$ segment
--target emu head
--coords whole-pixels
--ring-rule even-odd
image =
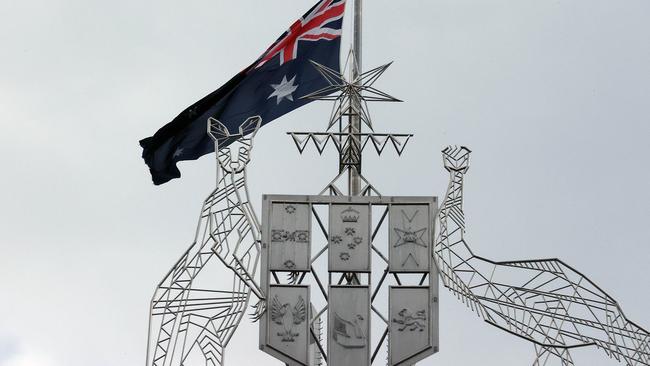
[[[246,166],[250,161],[250,155],[252,148],[254,138],[261,125],[262,119],[258,116],[248,118],[239,128],[239,133],[235,134],[231,134],[226,126],[219,121],[213,118],[209,118],[208,129],[208,133],[215,142],[215,148],[220,168],[227,173],[238,173],[244,170]]]
[[[467,147],[463,146],[460,147],[456,146],[449,146],[442,150],[443,160],[445,169],[451,172],[459,172],[463,174],[467,172],[469,168],[470,158],[471,151]]]

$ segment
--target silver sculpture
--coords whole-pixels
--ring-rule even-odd
[[[265,293],[255,279],[259,264],[261,232],[259,221],[250,203],[246,181],[246,172],[254,137],[261,123],[257,116],[246,121],[234,136],[221,123],[211,118],[207,131],[214,140],[217,153],[217,187],[204,203],[195,241],[160,283],[151,302],[151,316],[147,366],[176,366],[200,364],[224,366],[224,349],[243,318],[252,292],[260,300],[255,307],[254,320],[270,313],[269,327],[277,325],[278,348],[303,340],[296,349],[288,349],[287,353],[308,354],[310,366],[327,362],[327,352],[322,340],[321,321],[326,309],[312,309],[307,323],[304,312],[312,306],[303,285],[306,271],[318,284],[323,295],[327,300],[327,293],[311,263],[329,248],[322,248],[315,257],[307,260],[306,269],[291,271],[284,285],[274,273],[275,285],[270,285],[270,311],[266,311]],[[470,151],[463,147],[449,147],[443,151],[445,167],[450,173],[449,188],[436,221],[439,231],[432,253],[444,285],[489,324],[533,343],[536,352],[533,366],[545,365],[556,359],[563,365],[573,365],[570,349],[594,345],[625,365],[650,365],[650,333],[626,319],[617,302],[581,273],[557,259],[496,262],[474,254],[464,239],[465,223],[462,207],[464,177],[469,168]],[[384,67],[359,75],[355,82],[349,82],[339,73],[335,78],[331,70],[319,69],[333,83],[332,88],[307,97],[337,101],[329,128],[339,124],[339,132],[289,133],[302,154],[311,140],[320,154],[330,141],[340,153],[339,175],[314,198],[318,204],[329,202],[331,196],[345,196],[340,185],[342,178],[360,170],[361,155],[365,147],[371,144],[380,155],[390,143],[400,155],[412,135],[364,133],[343,122],[343,118],[354,117],[371,127],[365,102],[359,108],[349,102],[354,95],[363,100],[362,92],[384,71]],[[358,193],[381,204],[391,203],[394,210],[386,210],[383,216],[395,221],[389,234],[393,243],[388,258],[373,246],[372,250],[385,261],[385,275],[373,288],[375,294],[383,285],[387,274],[391,272],[398,282],[404,274],[392,273],[392,267],[399,266],[406,272],[423,264],[421,256],[412,254],[421,249],[429,250],[422,240],[425,235],[417,205],[405,210],[379,191],[361,175],[356,174],[364,184]],[[426,299],[393,306],[386,315],[371,303],[372,311],[386,326],[378,344],[372,344],[371,364],[379,363],[378,352],[385,344],[389,349],[403,350],[416,346],[425,321],[433,319],[425,305],[428,292],[416,288],[410,295]],[[340,332],[330,334],[330,339],[367,333],[359,332],[361,319],[349,314],[333,314]],[[338,284],[361,285],[365,282],[357,272],[342,272]],[[337,214],[345,222],[345,216],[362,212],[353,202],[346,202]],[[301,242],[309,237],[294,230],[290,233],[276,233],[280,239]],[[216,277],[205,272],[227,269],[229,284],[219,284]],[[404,355],[396,351],[388,354],[388,364],[399,364]],[[327,233],[321,225],[324,235],[335,241],[338,231]],[[342,244],[361,248],[362,240],[358,243],[341,240]],[[316,349],[315,354],[306,337],[308,331]],[[292,294],[282,286],[290,286],[299,292]],[[348,262],[341,252],[338,259]],[[343,343],[350,348],[357,343]],[[385,101],[398,101],[390,96]],[[278,267],[288,265],[282,260]],[[400,258],[392,264],[390,258]],[[313,210],[316,221],[321,221]]]
[[[178,366],[190,364],[192,360],[208,366],[219,366],[224,364],[224,351],[244,315],[252,292],[260,299],[264,299],[255,278],[260,252],[259,244],[260,230],[259,221],[250,203],[246,177],[246,167],[249,162],[254,137],[261,124],[260,117],[252,117],[242,124],[238,134],[232,135],[225,126],[216,120],[210,119],[207,132],[214,140],[217,153],[217,187],[204,202],[194,241],[156,288],[151,304],[149,337],[147,359],[147,366]],[[264,311],[263,302],[259,302],[258,311]],[[219,284],[219,278],[224,278],[229,280]],[[218,147],[229,144],[228,149]],[[213,276],[215,269],[219,276]]]
[[[433,254],[438,265],[443,283],[448,289],[489,324],[532,342],[535,346],[536,356],[533,366],[544,365],[552,359],[559,360],[562,365],[574,365],[569,351],[576,347],[595,346],[601,349],[609,356],[629,366],[640,365],[650,365],[650,333],[627,319],[616,301],[585,276],[560,260],[554,259],[497,262],[475,255],[464,239],[465,221],[463,210],[463,191],[464,177],[469,168],[470,150],[464,147],[449,147],[443,150],[444,164],[450,175],[449,187],[440,211],[438,221],[439,233]]]
[[[246,312],[251,293],[259,299],[253,318],[260,321],[260,346],[271,355],[285,354],[289,363],[313,366],[328,362],[328,349],[331,363],[338,366],[343,350],[356,350],[363,357],[354,364],[383,364],[377,354],[386,346],[388,365],[410,365],[438,351],[438,274],[432,266],[434,260],[444,285],[489,324],[533,343],[536,352],[533,366],[540,366],[557,359],[563,365],[573,365],[570,349],[594,345],[627,366],[650,365],[650,333],[626,318],[617,302],[581,273],[557,259],[496,262],[474,254],[464,239],[463,184],[469,165],[470,150],[451,146],[443,151],[445,167],[451,175],[448,191],[436,218],[436,200],[384,196],[361,174],[363,150],[370,145],[380,156],[389,144],[401,155],[412,134],[375,133],[367,102],[381,101],[396,102],[400,101],[376,89],[373,85],[389,65],[361,73],[361,0],[355,0],[354,48],[349,55],[350,77],[321,65],[314,65],[330,85],[302,98],[335,101],[326,132],[295,132],[289,133],[301,154],[311,142],[321,154],[328,145],[334,145],[339,154],[339,174],[316,196],[275,196],[278,203],[294,205],[288,214],[300,213],[308,221],[294,220],[292,225],[273,231],[273,196],[264,196],[263,213],[268,225],[262,228],[249,200],[246,176],[253,140],[262,120],[258,117],[249,118],[234,136],[220,122],[210,118],[207,131],[214,140],[217,153],[217,187],[204,202],[195,240],[157,287],[151,303],[147,366],[225,365],[224,351]],[[360,205],[382,208],[381,218],[367,233],[342,237],[352,225],[336,228],[338,217],[342,223],[358,222],[367,215]],[[273,257],[272,243],[289,242],[306,246],[305,251],[293,250],[290,258]],[[370,263],[352,256],[361,252],[376,255],[383,274],[378,282],[371,281]],[[389,227],[387,254],[378,249],[372,241],[383,225]],[[315,230],[326,244],[313,254],[311,240],[312,216]],[[329,271],[320,274],[312,264],[327,251]],[[374,317],[383,333],[377,342],[371,342],[369,322]],[[364,290],[364,301],[349,301],[350,295],[337,296],[332,292]],[[388,312],[383,310],[375,295],[388,286]],[[313,295],[324,298],[325,307],[315,308],[307,281],[315,282]],[[328,229],[314,207],[331,207]],[[328,316],[327,343],[324,347],[323,319]],[[261,266],[260,285],[254,277]],[[439,232],[433,244],[435,223]],[[329,252],[337,244],[342,250]],[[364,124],[371,133],[361,132]],[[423,219],[425,208],[430,214]],[[394,279],[398,286],[388,285]]]
[[[351,73],[349,80],[345,76],[348,66],[354,64],[355,56],[352,51],[342,74],[315,63],[313,64],[330,85],[303,98],[334,101],[334,107],[325,132],[289,132],[301,155],[311,143],[321,155],[327,146],[334,146],[339,154],[339,173],[318,195],[265,195],[262,208],[262,237],[261,286],[268,295],[270,307],[260,321],[260,349],[288,365],[321,365],[321,363],[307,363],[309,348],[304,348],[310,336],[321,360],[330,365],[413,365],[438,351],[438,274],[431,257],[434,235],[433,225],[437,212],[437,200],[433,197],[402,197],[384,196],[360,173],[362,153],[367,147],[381,155],[390,144],[400,156],[412,135],[406,134],[374,133],[367,102],[377,101],[394,102],[400,101],[372,86],[390,65],[385,65],[364,73]],[[308,317],[310,324],[319,324],[326,313],[327,329],[326,343],[316,326],[305,330],[303,322],[294,320],[289,338],[278,324],[288,324],[293,319],[289,312],[299,301],[296,290],[308,285],[314,308]],[[362,122],[372,132],[362,132],[354,121]],[[371,338],[371,321],[375,331],[379,330],[379,337]],[[360,187],[352,189],[355,175],[359,179]],[[379,222],[372,221],[372,210],[379,214]],[[390,234],[375,238],[380,231]],[[273,302],[275,292],[281,300]],[[383,350],[388,358],[378,357]],[[322,265],[313,265],[323,257]]]

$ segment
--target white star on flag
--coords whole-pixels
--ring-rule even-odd
[[[266,99],[270,99],[275,96],[277,99],[276,101],[278,105],[285,99],[293,102],[294,100],[292,94],[298,89],[298,85],[294,84],[296,77],[295,75],[291,80],[287,80],[286,74],[282,80],[279,84],[271,84],[271,86],[275,91]]]

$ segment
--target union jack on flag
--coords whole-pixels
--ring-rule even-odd
[[[316,5],[300,19],[293,23],[287,31],[263,54],[255,68],[259,68],[279,54],[280,54],[280,65],[281,65],[296,58],[300,41],[334,40],[340,37],[342,33],[341,26],[333,27],[332,22],[342,19],[345,12],[346,0],[322,0]]]

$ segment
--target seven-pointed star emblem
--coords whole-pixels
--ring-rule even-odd
[[[286,74],[282,80],[279,84],[270,84],[274,91],[267,99],[271,99],[272,97],[276,97],[278,106],[284,99],[288,99],[290,101],[294,101],[292,94],[298,89],[298,85],[294,84],[296,77],[295,75],[291,80],[287,80]]]

